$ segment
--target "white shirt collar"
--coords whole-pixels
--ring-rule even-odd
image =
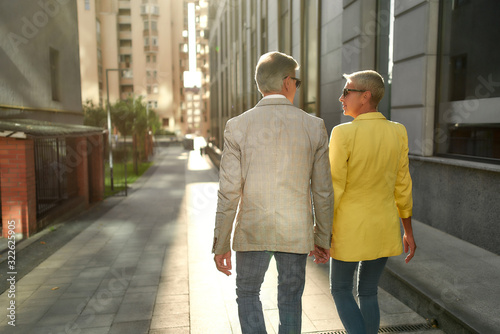
[[[279,94],[271,94],[273,95],[269,95],[262,98],[262,99],[275,98],[282,98],[286,99],[287,98],[283,95]]]

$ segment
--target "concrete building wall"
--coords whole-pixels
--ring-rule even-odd
[[[398,1],[395,6],[394,19],[394,60],[391,109],[391,119],[405,125],[410,139],[409,144],[410,154],[429,156],[433,154],[433,147],[432,143],[433,137],[436,90],[436,73],[439,1],[414,1],[410,2]]]
[[[0,62],[2,66],[2,74],[0,78],[0,102],[3,116],[29,117],[45,120],[72,123],[82,122],[82,111],[80,85],[80,75],[78,43],[77,6],[75,1],[60,0],[33,1],[22,0],[20,1],[5,1],[0,4],[0,45]]]

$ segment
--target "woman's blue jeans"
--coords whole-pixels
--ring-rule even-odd
[[[331,260],[330,269],[331,292],[335,302],[339,316],[345,328],[349,334],[374,334],[378,332],[380,321],[380,315],[377,292],[379,280],[387,261],[387,257],[374,260],[357,262],[345,262],[333,259]],[[357,283],[357,287],[359,303],[359,307],[354,298],[353,293],[353,284],[354,272],[359,264]]]
[[[301,300],[305,283],[305,271],[307,259],[307,254],[300,254],[263,251],[253,251],[251,252],[236,252],[236,289],[239,319],[243,334],[265,334],[266,330],[260,297],[260,289],[271,259],[273,255],[276,261],[278,273],[278,305],[280,322],[279,327],[279,334],[300,334],[301,328],[302,305]]]

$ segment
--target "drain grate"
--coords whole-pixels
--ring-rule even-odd
[[[391,333],[408,332],[424,330],[428,330],[435,329],[431,325],[427,324],[411,324],[407,325],[402,325],[383,327],[379,329],[378,333]],[[344,330],[333,330],[335,331],[331,331],[309,332],[303,334],[349,334]]]

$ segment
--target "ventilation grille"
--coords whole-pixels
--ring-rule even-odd
[[[383,327],[379,329],[378,333],[391,333],[408,332],[425,330],[429,330],[436,329],[431,326],[432,325],[426,324],[411,324],[407,325],[399,325],[395,326]],[[347,331],[343,330],[336,330],[334,331],[328,331],[312,332],[308,332],[304,334],[348,334]]]

